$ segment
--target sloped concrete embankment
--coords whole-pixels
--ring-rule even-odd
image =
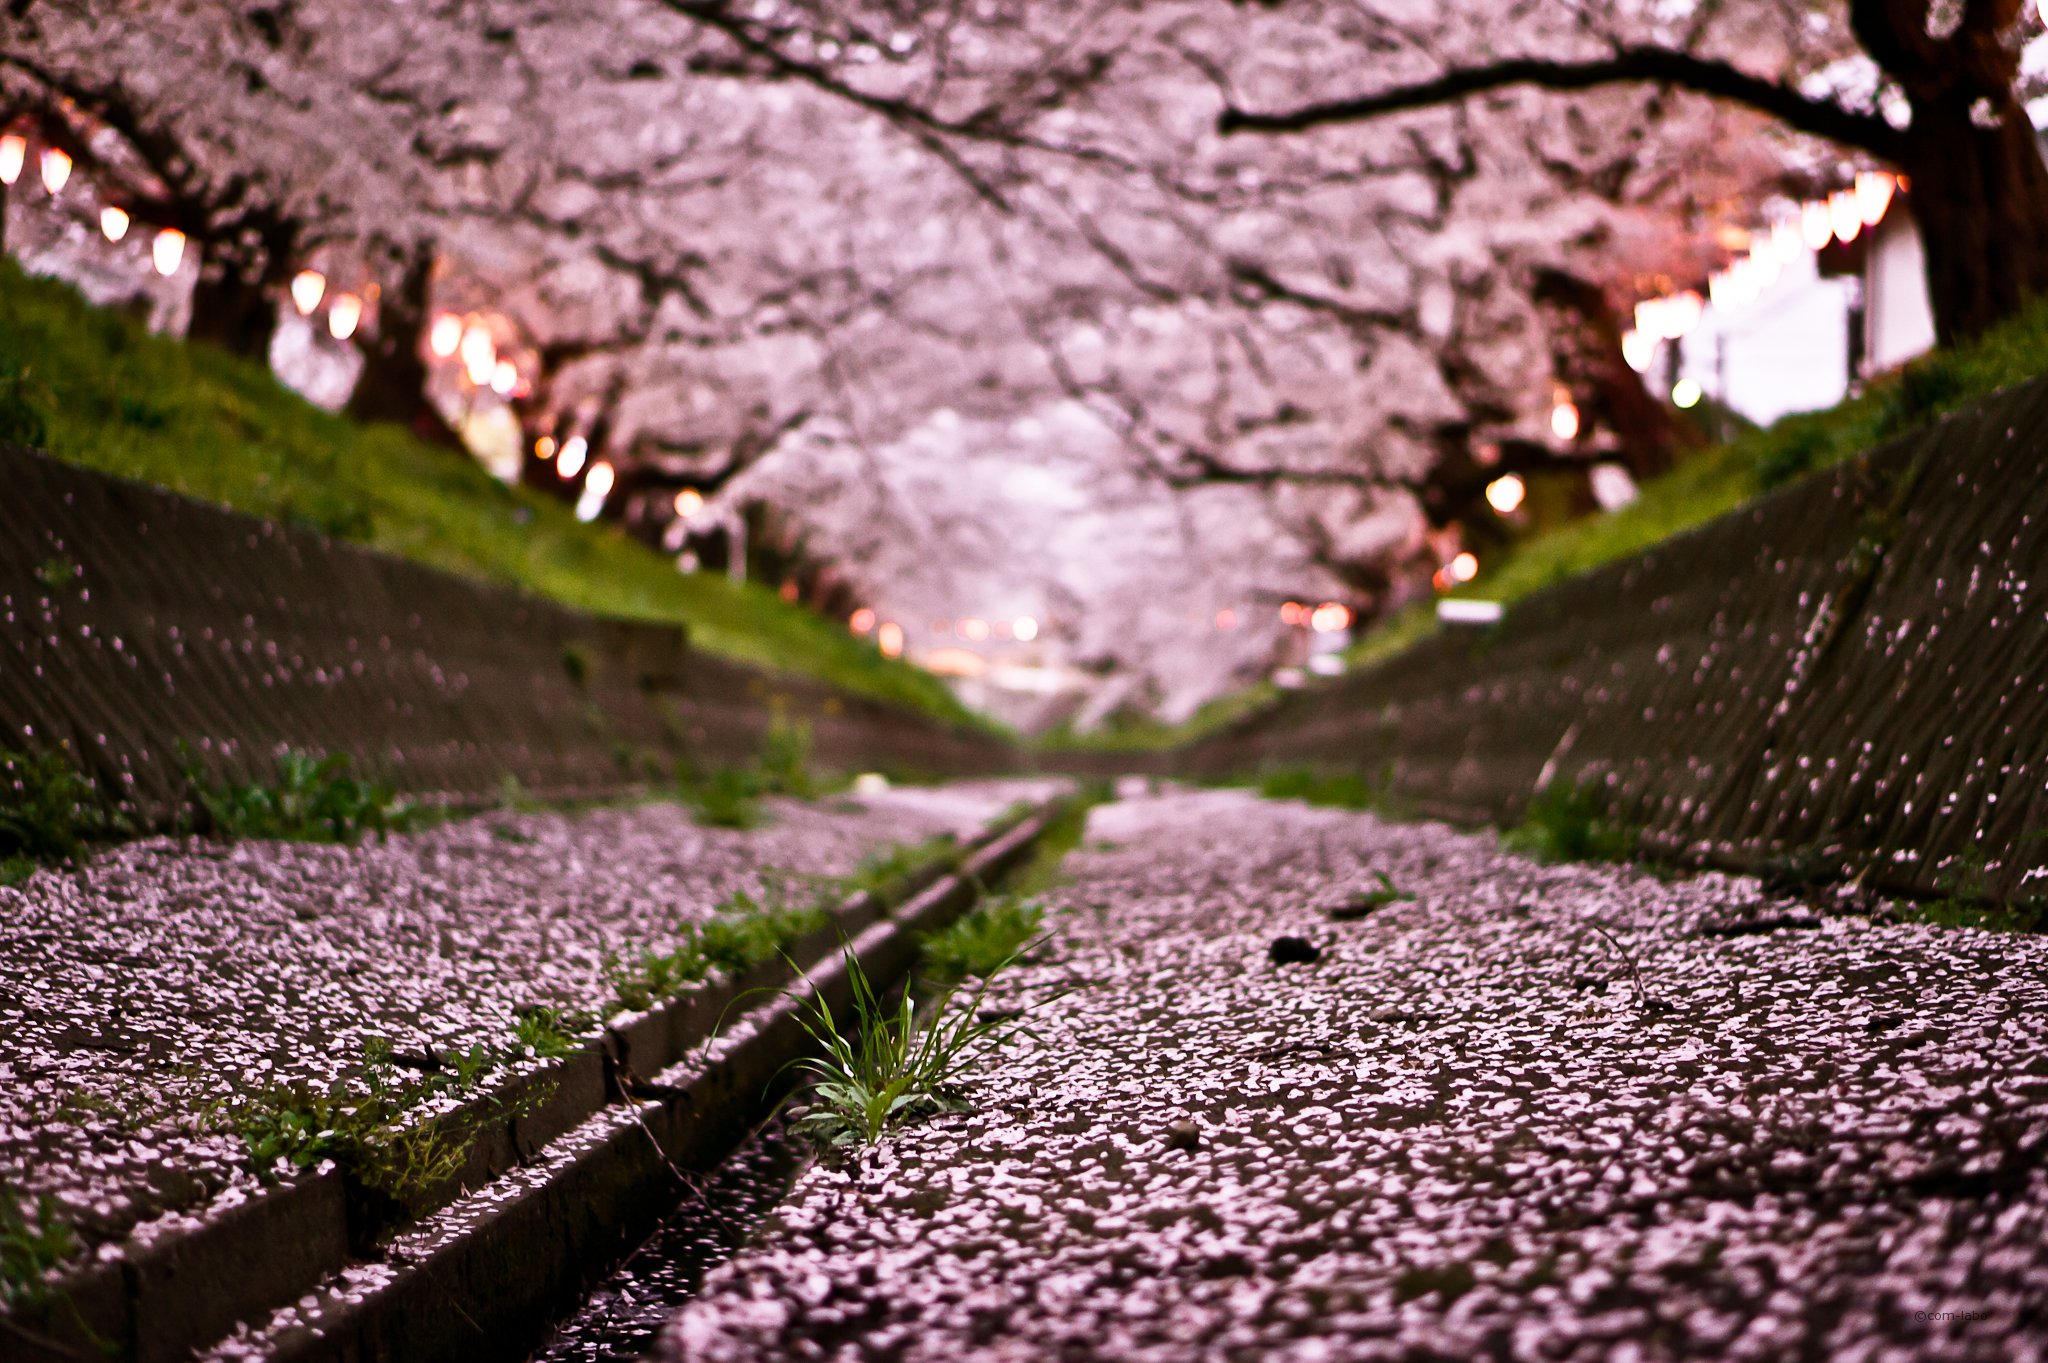
[[[542,799],[619,794],[685,763],[715,767],[751,758],[776,721],[810,725],[815,759],[830,768],[931,776],[994,772],[1015,766],[1003,740],[801,678],[772,674],[692,650],[681,627],[602,618],[20,450],[0,447],[0,472],[11,492],[0,512],[0,745],[66,752],[146,822],[173,818],[187,794],[187,765],[236,781],[268,779],[279,748],[346,754],[405,794],[467,804],[497,797],[510,780]]]
[[[436,1120],[468,1142],[464,1166],[404,1217],[331,1165],[222,1202],[74,1273],[35,1312],[0,1320],[0,1356],[37,1362],[84,1357],[148,1363],[210,1355],[298,1360],[515,1358],[530,1350],[588,1282],[650,1231],[687,1177],[718,1162],[761,1116],[769,1089],[808,1042],[787,989],[799,982],[785,963],[773,963],[609,1021],[598,1038],[559,1060],[518,1074]],[[921,936],[950,922],[1030,855],[1064,806],[1058,799],[992,825],[959,859],[931,863],[912,875],[899,908],[864,891],[850,896],[792,952],[814,989],[839,1010],[849,1003],[839,948],[848,941],[872,980],[895,981],[911,969]]]
[[[1180,771],[1213,778],[1293,763],[1357,773],[1420,812],[1476,822],[1514,819],[1538,790],[1594,782],[1619,816],[1641,826],[1651,849],[1702,863],[1820,878],[1854,877],[1911,894],[1962,888],[2009,900],[2037,892],[2048,867],[2048,591],[2048,380],[2020,386],[1642,553],[1534,594],[1488,631],[1450,630],[1340,683],[1300,693],[1175,756]]]

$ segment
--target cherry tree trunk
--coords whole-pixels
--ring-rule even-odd
[[[266,363],[278,322],[277,301],[260,279],[250,279],[228,262],[202,257],[198,279],[192,294],[188,339],[214,345],[237,355]]]
[[[1972,337],[2020,311],[2030,298],[2048,293],[2048,167],[2024,110],[2014,98],[1995,120],[1974,119],[1960,102],[1915,106],[1910,142],[1899,167],[1908,177],[1907,199],[1926,253],[1926,276],[1938,340],[1943,346]]]
[[[432,252],[422,252],[410,262],[398,287],[383,294],[375,335],[360,335],[357,343],[365,364],[344,411],[358,421],[397,423],[429,443],[466,453],[465,445],[427,395],[429,375],[422,344],[428,323],[428,293],[433,261]]]

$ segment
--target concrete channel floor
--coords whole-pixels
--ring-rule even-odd
[[[660,1351],[675,1362],[786,1359],[2041,1359],[2048,1349],[2048,939],[1827,916],[1765,898],[1754,881],[1714,874],[1666,882],[1635,868],[1536,865],[1497,851],[1491,837],[1213,791],[1169,793],[1098,807],[1051,903],[1059,936],[1041,960],[1008,976],[990,1006],[1029,1008],[1035,1031],[976,1072],[973,1111],[903,1130],[854,1166],[812,1165],[757,1233],[668,1324]],[[1383,873],[1414,898],[1341,922],[1325,913]],[[1276,965],[1274,939],[1307,937],[1320,959]]]
[[[707,918],[734,891],[762,894],[765,874],[840,877],[870,854],[944,834],[969,837],[1018,799],[1044,797],[1047,783],[978,782],[811,802],[769,801],[767,825],[747,832],[700,827],[674,802],[559,812],[490,813],[356,847],[160,838],[108,849],[77,870],[41,871],[20,887],[0,890],[0,1192],[29,1206],[46,1197],[88,1251],[104,1257],[236,1202],[258,1183],[241,1139],[222,1130],[221,1104],[295,1083],[318,1090],[362,1068],[366,1041],[385,1043],[399,1057],[456,1054],[480,1043],[505,1054],[518,1010],[535,1004],[602,1014],[610,1001],[607,960],[673,947],[684,925]]]

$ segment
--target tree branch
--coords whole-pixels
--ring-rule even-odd
[[[1218,132],[1288,133],[1456,103],[1473,96],[1521,84],[1559,92],[1582,91],[1613,84],[1658,83],[1742,105],[1781,120],[1795,129],[1896,161],[1904,140],[1887,122],[1713,60],[1656,46],[1623,46],[1604,58],[1572,62],[1519,57],[1480,67],[1453,68],[1435,78],[1352,99],[1313,103],[1279,113],[1250,112],[1228,104],[1218,117]]]

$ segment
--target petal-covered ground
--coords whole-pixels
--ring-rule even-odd
[[[537,1005],[601,1014],[612,1000],[608,963],[674,947],[683,925],[706,918],[736,890],[761,895],[765,872],[829,878],[851,872],[866,855],[944,833],[969,836],[1018,798],[1044,796],[1044,786],[1012,782],[896,790],[858,800],[772,801],[769,825],[747,833],[699,827],[674,803],[562,813],[493,813],[363,846],[155,839],[102,852],[80,871],[41,871],[20,888],[0,889],[0,1188],[27,1202],[51,1197],[58,1218],[92,1242],[121,1236],[154,1216],[254,1182],[243,1140],[221,1131],[220,1104],[298,1083],[319,1090],[362,1067],[368,1042],[404,1058],[512,1048],[517,1010]]]
[[[663,1348],[671,1360],[853,1359],[1870,1358],[2042,1359],[2048,1342],[2048,939],[1875,923],[1766,901],[1753,880],[1711,875],[1667,882],[1629,867],[1535,865],[1496,851],[1492,837],[1206,791],[1101,806],[1054,902],[1060,937],[1043,959],[1006,979],[996,1005],[1029,1005],[1036,1032],[976,1072],[973,1111],[904,1130],[852,1168],[811,1167],[750,1248],[719,1269],[669,1327]],[[1367,906],[1380,872],[1412,899]]]

